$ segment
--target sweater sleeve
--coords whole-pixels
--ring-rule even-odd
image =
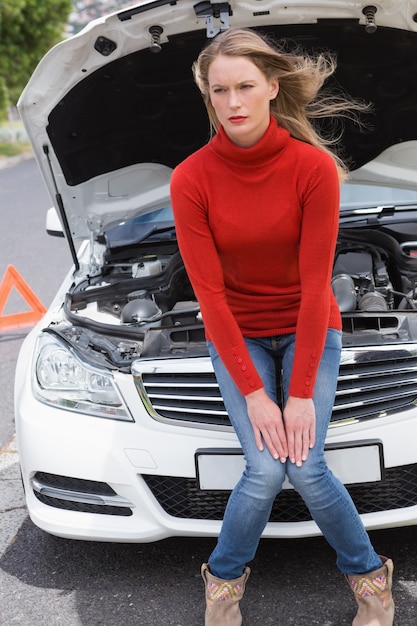
[[[302,220],[299,259],[299,266],[301,285],[301,302],[297,322],[294,360],[289,391],[291,396],[308,398],[313,397],[315,381],[327,334],[332,294],[330,283],[338,231],[340,186],[335,165],[331,158],[323,152],[316,162],[302,200],[303,215]]]
[[[222,361],[242,394],[246,395],[262,387],[263,383],[252,361],[243,338],[242,333],[227,303],[222,269],[209,224],[207,208],[195,184],[180,165],[174,171],[171,181],[171,198],[175,221],[178,244],[190,280],[200,307],[208,338],[212,341]]]

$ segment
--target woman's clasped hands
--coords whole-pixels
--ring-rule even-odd
[[[256,444],[259,450],[263,451],[265,445],[274,459],[278,459],[284,464],[288,460],[300,467],[307,459],[309,451],[315,444],[315,410],[313,400],[309,398],[301,398],[290,396],[287,401],[283,413],[276,403],[268,395],[263,387],[247,395],[246,400],[249,417],[253,428]]]

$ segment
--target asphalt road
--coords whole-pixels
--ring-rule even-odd
[[[200,565],[214,545],[214,539],[174,538],[152,544],[112,544],[71,541],[52,537],[35,527],[27,517],[19,478],[18,455],[13,443],[13,375],[18,350],[27,331],[0,333],[0,527],[0,625],[5,626],[198,626],[204,623],[203,584],[199,575]],[[298,540],[264,540],[252,565],[252,573],[242,605],[245,626],[351,626],[355,610],[353,597],[334,563],[334,554],[322,538]],[[44,231],[45,210],[50,203],[34,161],[28,161],[0,171],[0,279],[9,263],[14,265],[44,304],[49,304],[70,263],[70,256],[64,240],[49,238]],[[397,605],[396,626],[417,626],[417,527],[371,532],[376,550],[393,557],[395,564],[394,592]],[[20,306],[15,300],[9,307]]]
[[[11,167],[0,169],[0,281],[4,275],[6,268],[12,264],[41,302],[48,306],[70,266],[71,258],[65,239],[48,236],[45,229],[46,210],[52,205],[50,199],[39,173],[36,161],[32,158]],[[4,447],[14,433],[13,414],[13,378],[16,356],[22,341],[29,329],[21,329],[0,334],[0,379],[2,383],[2,393],[0,397],[0,449]],[[30,309],[14,287],[3,309],[3,314],[19,313]]]

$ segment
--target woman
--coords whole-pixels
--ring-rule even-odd
[[[201,572],[206,586],[206,625],[238,626],[242,620],[239,604],[250,571],[246,564],[253,558],[273,504],[286,475],[305,502],[327,541],[336,550],[338,566],[352,586],[359,607],[354,626],[390,626],[393,621],[394,606],[391,594],[393,562],[376,554],[359,516],[344,486],[330,472],[324,458],[324,444],[335,395],[341,346],[341,317],[329,284],[338,229],[339,183],[345,177],[345,168],[314,129],[309,118],[333,115],[361,107],[343,98],[318,98],[320,87],[335,68],[333,62],[320,55],[317,59],[282,52],[252,30],[232,29],[220,34],[202,51],[192,70],[202,93],[215,134],[209,143],[175,168],[170,187],[181,254],[201,308],[211,358],[226,408],[245,455],[246,469],[229,499],[217,544]],[[282,369],[283,407],[277,406],[276,369]]]

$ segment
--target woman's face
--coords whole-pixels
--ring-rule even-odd
[[[208,70],[209,92],[210,100],[218,119],[231,141],[242,147],[247,148],[255,144],[262,136],[268,128],[270,119],[270,101],[276,97],[279,88],[277,79],[269,80],[248,57],[240,56],[233,56],[219,55],[211,63]]]

